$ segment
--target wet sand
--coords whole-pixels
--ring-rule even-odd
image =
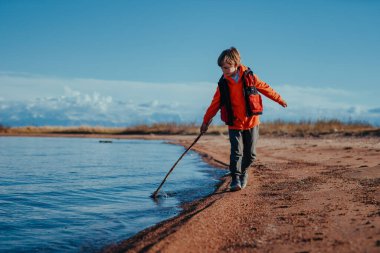
[[[225,177],[215,193],[205,198],[183,206],[184,211],[176,217],[153,226],[118,244],[107,247],[103,252],[323,252],[380,252],[380,138],[348,138],[331,136],[322,138],[296,138],[260,137],[258,148],[258,159],[251,169],[248,186],[240,192],[229,192],[228,187],[230,179]],[[206,162],[223,169],[227,168],[229,160],[229,142],[226,136],[210,136],[206,135],[194,146],[194,150],[200,153]],[[170,136],[164,138],[187,147],[194,140],[195,136]]]
[[[151,227],[116,245],[105,247],[104,252],[260,252],[380,252],[380,138],[358,138],[340,137],[306,138],[270,137],[262,136],[258,143],[258,159],[249,171],[249,182],[247,188],[237,192],[229,192],[228,187],[230,180],[226,176],[214,194],[200,200],[184,205],[180,215]],[[221,169],[227,169],[229,161],[229,142],[227,136],[213,136],[207,135],[202,137],[193,149],[200,153],[205,161]],[[191,144],[195,136],[153,136],[118,136],[118,138],[165,139],[174,143],[186,146]],[[110,136],[84,136],[84,137],[106,138]]]

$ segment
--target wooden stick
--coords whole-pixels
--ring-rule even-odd
[[[157,195],[159,191],[165,182],[170,173],[174,170],[175,167],[178,163],[184,156],[192,147],[200,138],[203,134],[202,131],[194,141],[186,150],[175,163],[166,175],[165,177],[157,189],[151,196],[153,198],[157,198]]]

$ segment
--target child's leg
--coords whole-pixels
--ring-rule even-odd
[[[230,155],[230,164],[229,168],[232,175],[240,175],[242,171],[241,170],[242,165],[243,149],[243,142],[242,135],[243,131],[229,129],[229,137],[231,146]]]
[[[259,125],[258,125],[253,128],[248,130],[245,130],[242,135],[244,147],[243,150],[243,155],[242,162],[241,171],[244,175],[245,172],[256,159],[256,146],[259,135]]]

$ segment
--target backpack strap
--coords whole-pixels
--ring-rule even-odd
[[[218,82],[219,92],[220,90],[221,100],[220,107],[221,107],[225,106],[228,116],[228,122],[225,123],[228,125],[233,125],[233,121],[234,115],[233,117],[233,112],[230,95],[229,89],[227,81],[224,77],[223,75],[222,75]]]

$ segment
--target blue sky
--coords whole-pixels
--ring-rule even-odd
[[[288,101],[289,107],[285,110],[266,99],[263,120],[283,119],[288,120],[335,118],[345,120],[363,120],[380,126],[380,69],[380,1],[351,0],[313,1],[302,0],[284,1],[200,1],[164,1],[28,0],[0,0],[0,123],[8,125],[78,125],[82,124],[125,125],[166,121],[191,122],[200,122],[215,90],[220,73],[216,60],[221,51],[231,46],[237,47],[242,55],[243,63],[251,67],[258,76],[270,84]]]

